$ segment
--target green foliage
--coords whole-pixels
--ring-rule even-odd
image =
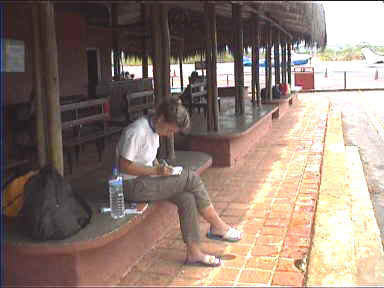
[[[364,47],[369,47],[374,51],[379,54],[384,54],[384,47],[380,46],[375,46],[367,44],[359,44],[355,46],[353,46],[347,45],[341,49],[338,50],[329,48],[324,49],[322,52],[318,52],[317,55],[321,61],[344,61],[357,60],[361,60],[363,59],[363,55],[360,50]]]

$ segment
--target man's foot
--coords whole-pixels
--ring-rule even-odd
[[[220,257],[217,257],[213,255],[203,255],[205,256],[201,259],[193,260],[186,260],[184,264],[186,265],[193,266],[214,267],[217,267],[221,265],[222,263],[222,261]]]
[[[215,232],[211,229],[210,230],[207,234],[207,238],[209,238],[215,240],[219,240],[231,242],[236,242],[242,239],[242,232],[230,226],[226,232],[222,234]]]

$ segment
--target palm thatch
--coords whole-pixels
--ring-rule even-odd
[[[242,5],[242,19],[244,30],[243,38],[245,48],[252,46],[252,25],[257,22],[260,26],[261,39],[260,44],[262,48],[266,46],[266,34],[271,28],[280,30],[280,40],[290,40],[293,45],[304,42],[307,47],[325,48],[327,39],[324,8],[321,4],[309,2],[283,1],[264,2],[256,1],[214,1],[217,21],[217,41],[218,53],[224,52],[227,47],[232,48],[233,34],[232,5]],[[145,19],[143,14],[144,9],[150,10],[151,5],[162,3],[168,7],[169,26],[171,38],[171,57],[176,58],[182,57],[184,58],[204,54],[206,43],[204,20],[204,1],[133,1],[115,3],[118,7],[118,27],[114,27],[119,33],[119,48],[128,56],[141,58],[144,54],[144,38],[151,38],[150,12]],[[102,20],[97,20],[88,15],[88,19],[94,23],[107,22]],[[151,44],[147,49],[147,55],[151,55]],[[112,4],[103,3],[105,10]],[[275,32],[272,37],[277,37]]]

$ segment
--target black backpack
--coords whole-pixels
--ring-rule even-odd
[[[34,240],[59,240],[64,239],[76,233],[89,223],[92,214],[92,210],[85,201],[72,191],[71,185],[51,166],[49,165],[40,170],[36,175],[32,176],[24,186],[24,203],[21,212],[21,217],[22,229],[28,233]]]

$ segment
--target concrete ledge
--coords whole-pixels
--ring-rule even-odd
[[[346,146],[346,150],[348,173],[348,181],[351,192],[352,200],[352,218],[354,230],[355,255],[357,271],[357,285],[361,286],[384,285],[384,252],[379,229],[375,216],[372,203],[368,189],[358,148],[355,146]]]
[[[339,110],[331,109],[329,116],[325,141],[325,145],[319,197],[316,213],[313,241],[311,249],[307,279],[307,286],[341,286],[382,285],[384,281],[384,258],[383,249],[380,238],[380,234],[374,214],[360,158],[357,147],[349,147],[345,149],[343,137],[341,114]]]
[[[145,255],[164,234],[178,223],[177,208],[167,201],[155,203],[148,208],[143,215],[137,215],[119,220],[112,220],[109,215],[99,214],[97,204],[92,207],[94,214],[90,224],[77,234],[64,240],[38,243],[22,235],[16,235],[14,230],[9,232],[4,246],[5,256],[5,284],[16,286],[50,286],[113,285],[119,283],[120,277],[126,273]],[[176,151],[176,164],[191,168],[200,174],[212,165],[212,159],[208,154],[188,151]]]
[[[278,119],[283,117],[287,112],[290,106],[295,102],[297,98],[297,94],[295,93],[292,94],[287,96],[283,96],[278,99],[268,100],[262,102],[262,104],[278,105],[278,109],[272,114],[272,118],[274,119]]]
[[[218,97],[223,97],[221,98],[228,97],[235,97],[236,93],[235,88],[234,86],[230,87],[218,87]],[[244,86],[244,95],[248,95],[248,86]]]
[[[202,151],[212,156],[214,166],[232,166],[240,159],[248,153],[252,146],[268,133],[272,126],[272,114],[278,109],[277,105],[265,105],[261,108],[255,107],[246,107],[249,109],[243,116],[228,115],[219,120],[222,125],[217,132],[207,132],[202,129],[193,129],[188,137],[188,148],[192,151]]]
[[[337,110],[331,109],[329,114],[326,133],[321,181],[318,203],[315,216],[314,231],[311,248],[307,279],[307,286],[353,286],[356,281],[356,268],[354,244],[353,238],[352,211],[351,195],[346,183],[345,151],[344,144],[341,117],[341,112]]]

